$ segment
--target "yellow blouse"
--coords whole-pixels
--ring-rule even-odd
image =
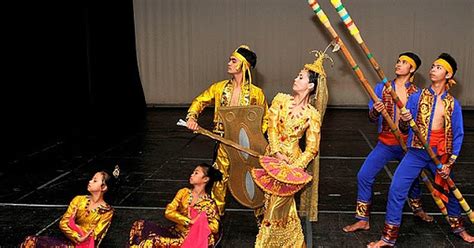
[[[167,205],[165,212],[165,217],[173,222],[177,223],[176,228],[185,237],[189,231],[189,224],[190,220],[189,215],[189,208],[192,198],[191,189],[187,188],[181,188],[177,193],[172,202]],[[195,203],[194,208],[200,211],[205,211],[207,216],[208,221],[210,230],[214,234],[218,233],[219,223],[219,216],[217,212],[217,207],[214,201],[206,194],[202,197]]]
[[[111,223],[112,217],[115,210],[109,205],[104,206],[102,205],[90,211],[88,209],[90,202],[90,195],[79,195],[74,198],[70,203],[67,210],[60,221],[59,226],[61,230],[69,239],[75,243],[77,243],[80,236],[77,232],[71,229],[68,224],[70,218],[74,213],[75,209],[77,209],[75,222],[77,226],[78,226],[87,233],[94,227],[93,235],[95,240],[95,245],[98,246],[104,237]]]
[[[316,155],[319,149],[320,129],[320,114],[313,106],[308,104],[306,108],[301,111],[299,115],[295,116],[291,115],[291,111],[293,104],[293,97],[286,94],[279,93],[274,98],[270,107],[268,117],[268,136],[269,144],[267,148],[267,154],[271,155],[279,152],[289,158],[292,166],[301,168],[305,168],[308,164]],[[306,132],[306,145],[304,153],[299,146],[299,141]]]
[[[214,122],[217,129],[219,129],[218,122],[219,124],[218,111],[221,106],[229,106],[232,93],[232,83],[228,79],[212,84],[212,85],[193,100],[188,110],[187,118],[193,118],[197,120],[199,115],[205,108],[211,104],[214,104]],[[246,83],[242,88],[242,92],[239,101],[239,106],[258,105],[264,107],[264,117],[262,123],[262,132],[267,131],[267,118],[268,106],[262,89],[252,84]]]

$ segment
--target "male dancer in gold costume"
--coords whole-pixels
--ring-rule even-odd
[[[194,99],[188,110],[187,118],[187,127],[192,130],[198,130],[198,125],[197,121],[199,115],[207,105],[214,104],[214,132],[223,136],[224,132],[223,123],[219,118],[217,113],[221,106],[240,106],[259,105],[265,108],[265,116],[268,108],[266,100],[262,90],[252,83],[252,77],[250,69],[255,67],[257,60],[256,54],[247,46],[243,45],[235,50],[229,57],[227,72],[231,75],[231,79],[227,79],[213,84]],[[230,165],[228,156],[221,144],[219,144],[215,161],[215,166],[223,173],[223,180],[215,183],[212,189],[212,197],[215,201],[218,207],[220,216],[224,215],[225,199],[227,188],[227,183],[229,176],[229,167]],[[265,132],[267,127],[267,121],[264,116],[262,123],[262,132]]]

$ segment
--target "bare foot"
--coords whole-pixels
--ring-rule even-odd
[[[416,213],[414,213],[414,216],[425,222],[430,223],[432,223],[434,220],[434,218],[422,210],[423,211],[420,211]]]
[[[351,225],[348,225],[343,228],[343,231],[347,233],[352,232],[354,232],[360,230],[368,230],[370,229],[370,225],[368,221],[365,221],[361,220]]]
[[[468,233],[466,232],[468,231],[464,231],[458,234],[465,242],[471,243],[474,243],[474,237],[472,236]]]
[[[380,240],[376,242],[372,242],[367,245],[367,248],[374,248],[389,247],[393,247],[393,245],[385,242],[386,241]]]

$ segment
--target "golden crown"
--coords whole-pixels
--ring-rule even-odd
[[[333,62],[332,58],[328,56],[325,52],[315,50],[310,52],[314,53],[316,58],[312,64],[305,64],[304,67],[306,69],[314,72],[324,77],[326,77],[326,74],[323,65],[324,59],[328,59],[332,62]]]

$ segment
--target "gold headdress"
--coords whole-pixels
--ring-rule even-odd
[[[319,74],[321,76],[325,78],[326,78],[326,74],[323,65],[324,59],[329,59],[333,64],[333,62],[332,58],[328,56],[325,52],[327,51],[322,51],[314,50],[310,52],[313,53],[314,53],[316,58],[312,64],[305,64],[304,68],[308,70],[312,71]]]
[[[309,64],[305,64],[304,67],[307,70],[312,71],[319,74],[318,79],[318,83],[315,96],[310,100],[311,104],[320,112],[322,118],[324,116],[327,104],[328,98],[328,91],[326,79],[326,75],[323,64],[325,58],[331,61],[331,65],[333,65],[333,60],[326,52],[328,48],[332,45],[336,46],[333,51],[337,49],[336,45],[332,42],[326,47],[324,51],[314,50],[309,53],[314,53],[316,58],[313,63]]]

